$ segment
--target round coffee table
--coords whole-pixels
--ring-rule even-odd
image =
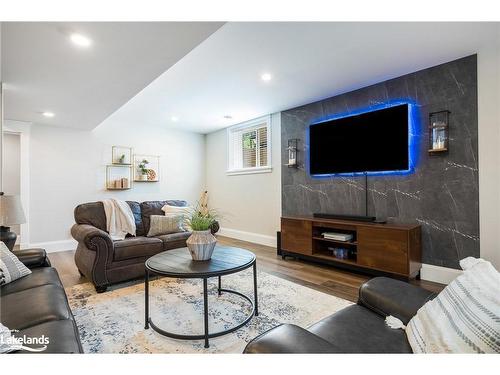
[[[188,248],[183,248],[166,251],[153,256],[146,261],[145,266],[145,329],[151,328],[162,335],[176,339],[193,340],[205,339],[205,348],[209,348],[209,339],[233,332],[237,330],[249,322],[254,315],[258,317],[257,277],[256,256],[250,251],[234,247],[216,246],[211,259],[207,261],[193,261],[189,252]],[[155,325],[149,315],[149,279],[152,274],[175,278],[198,278],[203,280],[204,318],[204,335],[187,335],[168,332]],[[238,295],[250,303],[252,310],[248,316],[239,324],[229,329],[209,334],[208,323],[208,295],[207,280],[212,277],[218,277],[218,295],[224,292]],[[244,270],[253,266],[254,300],[247,296],[237,291],[222,288],[221,277]]]

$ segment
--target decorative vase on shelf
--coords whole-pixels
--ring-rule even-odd
[[[142,174],[139,176],[141,181],[147,181],[148,179],[148,175],[146,174]]]
[[[202,261],[209,260],[213,253],[217,240],[212,234],[210,229],[206,230],[200,231],[193,231],[191,236],[187,239],[186,243],[189,250],[191,254],[193,260],[198,261]]]

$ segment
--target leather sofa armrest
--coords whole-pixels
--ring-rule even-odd
[[[12,253],[27,267],[31,269],[41,267],[50,267],[51,265],[49,260],[44,249],[38,248],[29,249],[16,250]]]
[[[309,354],[332,353],[338,352],[334,346],[329,342],[298,326],[290,324],[283,324],[268,331],[255,338],[248,344],[244,350],[244,354],[269,354],[273,353],[284,354]]]
[[[361,286],[359,290],[359,295],[358,304],[366,307],[382,316],[386,316],[391,315],[399,319],[406,325],[409,321],[426,302],[434,298],[436,294],[427,290],[407,283],[402,281],[384,277],[377,277],[368,281]]]
[[[111,238],[108,233],[93,226],[85,224],[74,224],[71,229],[71,233],[73,237],[77,242],[85,244],[86,247],[91,250],[97,251],[98,246],[96,241],[93,240],[98,239],[103,241],[107,244],[109,248],[113,249],[113,242]]]

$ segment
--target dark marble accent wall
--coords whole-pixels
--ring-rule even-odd
[[[459,268],[459,260],[469,256],[479,257],[479,210],[478,165],[477,55],[467,57],[323,100],[282,112],[281,128],[282,150],[282,215],[310,215],[315,212],[365,215],[365,177],[351,177],[311,178],[305,170],[304,156],[308,146],[305,142],[306,127],[315,120],[339,113],[344,113],[401,98],[413,100],[417,108],[419,128],[415,137],[418,154],[415,172],[408,175],[368,176],[368,213],[393,222],[421,224],[422,228],[423,262],[439,266]],[[428,153],[428,113],[447,109],[451,111],[449,153],[432,157]],[[286,142],[291,138],[299,138],[299,169],[287,168]]]

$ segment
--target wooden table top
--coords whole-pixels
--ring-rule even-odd
[[[188,248],[182,248],[165,251],[155,255],[148,259],[145,264],[148,269],[154,273],[166,276],[185,278],[202,278],[226,275],[240,271],[249,267],[255,262],[256,258],[255,254],[247,250],[235,247],[216,245],[211,259],[206,261],[193,261]]]

